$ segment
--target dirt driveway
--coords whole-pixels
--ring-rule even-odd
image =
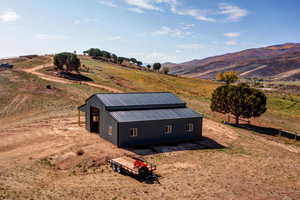
[[[36,75],[40,78],[45,80],[55,82],[67,84],[70,84],[79,83],[77,82],[55,76],[48,75],[38,71],[41,70],[45,68],[47,68],[53,65],[52,63],[48,63],[48,64],[36,66],[32,68],[28,68],[22,69],[23,71]],[[83,84],[98,88],[106,90],[110,92],[117,93],[123,92],[117,89],[103,85],[85,81],[81,81],[80,84]]]

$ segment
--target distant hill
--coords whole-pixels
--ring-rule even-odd
[[[277,45],[267,47],[250,49],[234,53],[231,53],[219,56],[211,57],[199,60],[194,60],[180,64],[168,63],[164,65],[169,67],[172,74],[182,75],[188,77],[192,77],[206,79],[214,79],[218,72],[229,71],[236,71],[241,77],[248,78],[254,77],[261,78],[267,78],[273,80],[300,80],[300,43],[285,43],[287,44]]]

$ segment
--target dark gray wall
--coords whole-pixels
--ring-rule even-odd
[[[119,123],[119,147],[138,146],[153,144],[157,144],[177,142],[184,141],[199,139],[202,135],[202,118],[195,118],[191,119],[183,119],[165,120],[155,121],[137,122],[123,123]],[[194,132],[185,132],[185,125],[188,123],[194,123]],[[164,127],[167,125],[173,125],[173,132],[170,134],[164,134]],[[138,137],[130,137],[130,128],[138,128]]]
[[[99,116],[100,114],[99,127],[99,132],[98,134],[103,138],[107,140],[116,145],[118,144],[118,125],[115,119],[112,118],[110,114],[106,111],[104,105],[94,96],[95,97],[91,97],[86,103],[88,108],[88,110],[86,113],[86,128],[89,132],[91,130],[90,125],[90,109],[91,107],[95,107],[99,109],[100,111]],[[113,126],[113,130],[112,135],[109,135],[108,132],[109,126]]]
[[[107,140],[116,145],[118,145],[118,124],[115,119],[114,120],[108,112],[103,112],[100,117],[101,118],[102,116],[102,119],[100,125],[101,126],[99,135],[103,138]],[[112,135],[110,135],[108,134],[109,126],[112,126]]]

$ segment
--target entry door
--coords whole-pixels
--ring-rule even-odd
[[[98,133],[99,133],[100,116],[100,110],[98,108],[92,107],[91,106],[90,115],[90,122],[91,132]]]

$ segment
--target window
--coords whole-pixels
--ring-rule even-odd
[[[108,135],[112,135],[112,128],[113,130],[112,126],[109,126],[108,129]]]
[[[167,125],[166,127],[165,125],[164,132],[165,134],[169,134],[173,132],[173,126],[171,125]]]
[[[185,131],[189,132],[193,132],[194,128],[194,124],[192,123],[188,123],[187,125],[186,123],[185,130]]]
[[[135,137],[138,136],[138,128],[131,128],[130,131],[130,135],[131,137]]]
[[[99,121],[99,115],[93,115],[92,118],[93,121],[95,122]]]

